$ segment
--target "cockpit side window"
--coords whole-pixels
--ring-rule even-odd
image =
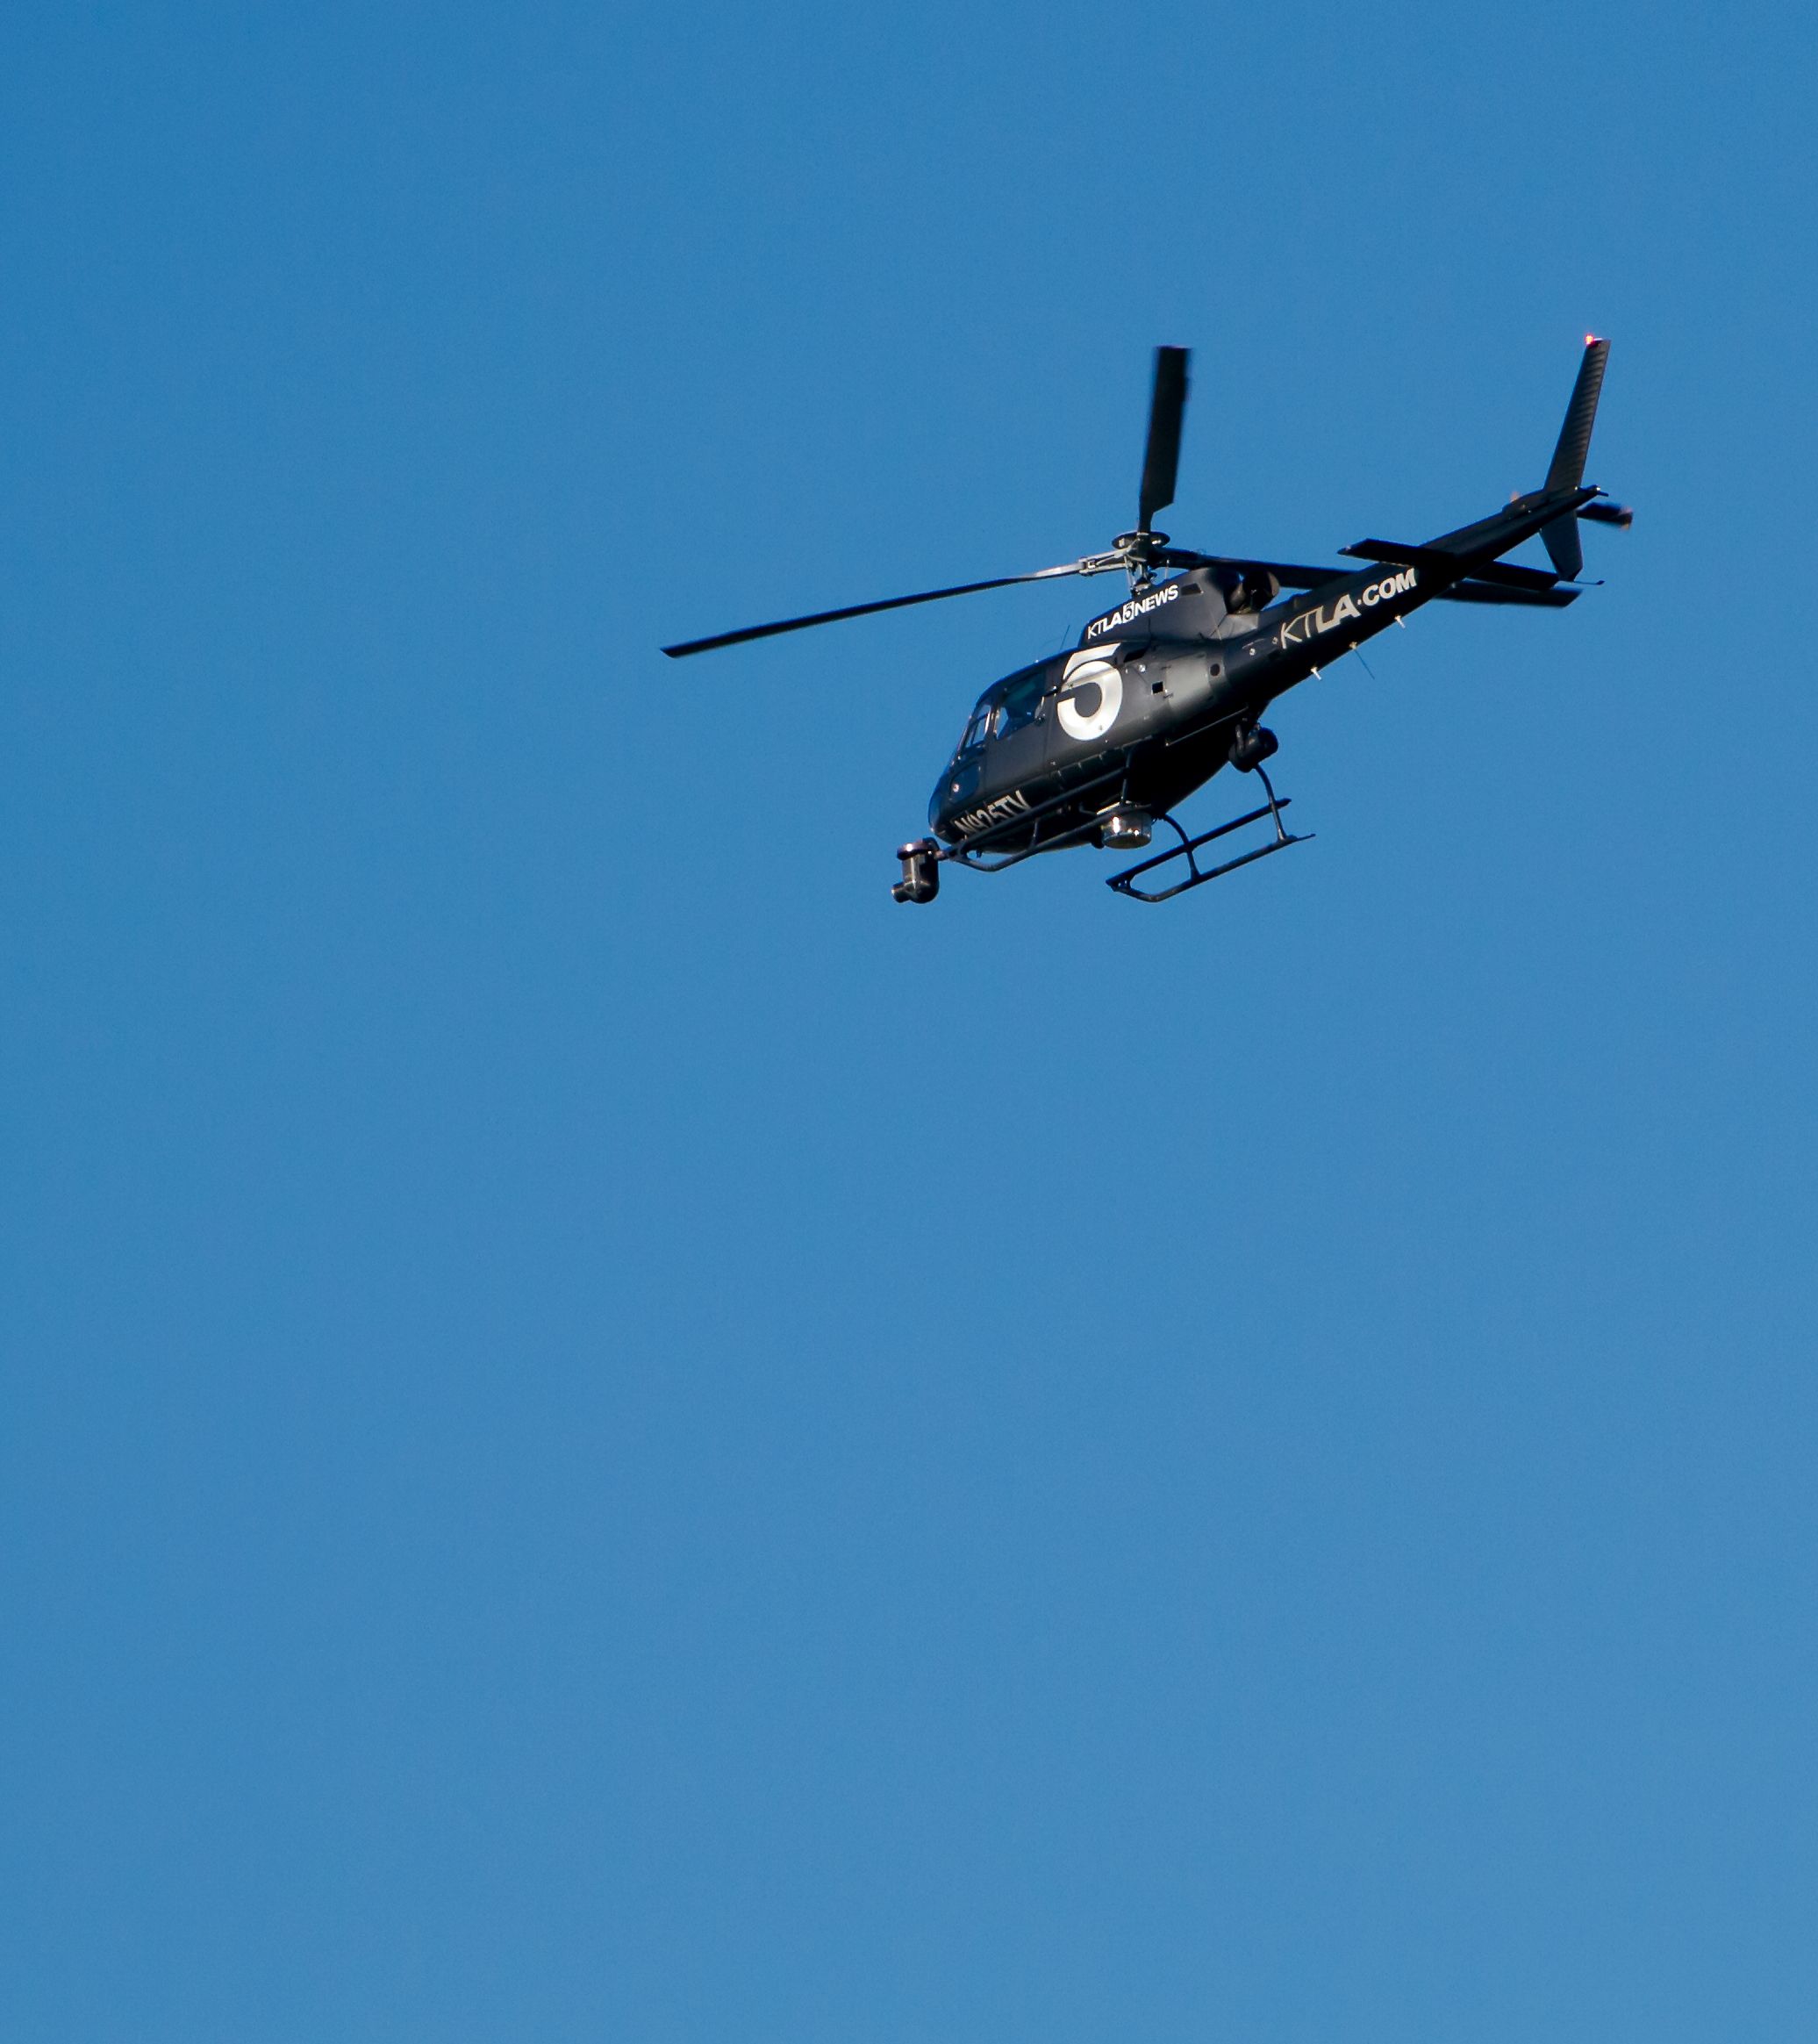
[[[987,735],[996,705],[992,698],[987,697],[976,707],[960,743],[959,752],[968,751],[982,743]]]

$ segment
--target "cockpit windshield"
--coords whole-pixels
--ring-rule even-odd
[[[991,739],[1002,737],[1034,721],[1041,711],[1048,671],[1047,663],[1018,672],[992,685],[979,699],[957,749],[963,754]]]

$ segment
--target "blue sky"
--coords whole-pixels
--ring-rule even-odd
[[[1794,10],[1199,11],[84,7],[15,11],[4,32],[0,779],[4,1195],[0,1525],[6,2034],[32,2040],[1166,2039],[1786,2039],[1815,2001],[1814,1063],[1810,31]],[[1540,479],[1587,330],[1614,341],[1590,475],[1639,510],[1633,533],[1586,534],[1596,590],[1566,614],[1428,613],[1279,706],[1279,785],[1318,842],[1157,913],[1115,900],[1084,852],[896,908],[893,861],[979,686],[1077,631],[1099,586],[1009,592],[672,665],[656,646],[748,620],[1070,559],[1131,523],[1154,345],[1196,350],[1174,533],[1195,546],[1316,558],[1367,533],[1425,539]]]

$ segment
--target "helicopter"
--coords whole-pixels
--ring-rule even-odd
[[[1049,568],[794,617],[662,648],[676,659],[818,626],[969,594],[1066,577],[1125,573],[1128,597],[1086,622],[1076,646],[998,679],[980,696],[928,804],[928,835],[900,846],[895,900],[924,905],[937,898],[941,864],[993,873],[1066,847],[1147,850],[1162,825],[1179,842],[1107,878],[1110,888],[1138,902],[1159,904],[1311,838],[1288,832],[1265,763],[1279,747],[1260,716],[1283,693],[1432,600],[1563,609],[1582,593],[1581,520],[1628,527],[1634,513],[1582,480],[1610,342],[1589,334],[1545,482],[1485,518],[1416,545],[1371,538],[1336,549],[1364,568],[1328,567],[1176,549],[1153,520],[1173,502],[1189,381],[1186,348],[1157,348],[1135,527],[1115,537],[1109,550]],[[1226,766],[1256,776],[1266,800],[1248,813],[1192,836],[1171,812]],[[1252,826],[1268,826],[1263,843],[1202,866],[1202,850]],[[1538,534],[1553,571],[1505,562],[1501,556]]]

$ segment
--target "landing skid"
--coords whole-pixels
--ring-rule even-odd
[[[1136,901],[1153,904],[1163,901],[1299,843],[1309,842],[1314,834],[1286,834],[1279,813],[1289,806],[1292,799],[1278,799],[1266,772],[1259,764],[1249,770],[1256,773],[1268,794],[1267,805],[1190,839],[1172,815],[1163,812],[1155,820],[1170,826],[1182,840],[1179,845],[1108,878],[1106,885]],[[1199,848],[1264,818],[1273,821],[1275,840],[1208,870],[1200,870],[1195,854]],[[1188,863],[1189,877],[1157,892],[1146,891],[1134,884],[1140,878],[1183,858]]]

